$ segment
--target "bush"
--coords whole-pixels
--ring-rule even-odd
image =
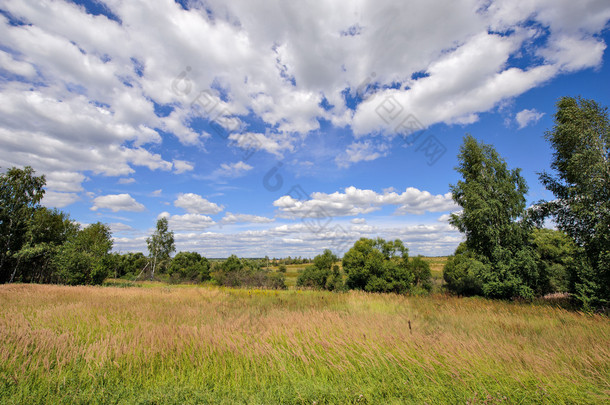
[[[476,259],[474,254],[468,251],[465,243],[461,243],[456,250],[455,254],[449,257],[443,271],[443,277],[449,290],[460,295],[483,295],[483,286],[482,275],[488,272],[487,266],[482,262]]]
[[[266,270],[262,270],[259,263],[251,260],[243,260],[232,254],[228,259],[219,264],[215,263],[211,275],[213,280],[216,284],[231,287],[257,287],[262,288],[285,289],[286,287],[284,273],[277,273]]]
[[[168,269],[168,273],[172,282],[187,281],[195,281],[202,282],[210,279],[210,266],[209,261],[198,253],[194,252],[180,252],[172,259]]]
[[[341,290],[343,287],[343,279],[338,266],[333,264],[339,259],[327,248],[322,254],[315,257],[313,261],[313,265],[307,266],[304,271],[300,273],[297,279],[297,286],[317,289],[336,290]]]
[[[409,291],[413,285],[414,277],[408,262],[408,250],[400,240],[391,241],[387,242],[381,238],[373,239],[362,238],[343,256],[343,268],[347,275],[346,286],[351,289],[358,289],[373,292],[386,292],[405,293]]]
[[[109,227],[100,223],[95,223],[77,232],[78,233],[61,246],[57,255],[54,260],[54,264],[57,269],[57,278],[59,282],[71,285],[84,284],[102,284],[105,279],[108,275],[112,266],[112,261],[109,256],[109,252],[112,247],[112,242]]]
[[[431,273],[430,266],[420,255],[411,259],[409,266],[414,278],[413,282],[414,286],[416,286],[428,291],[432,290]]]

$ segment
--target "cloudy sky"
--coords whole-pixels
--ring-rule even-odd
[[[167,0],[0,0],[0,168],[30,165],[48,178],[44,205],[60,208],[84,225],[98,221],[111,225],[117,251],[145,251],[145,241],[159,217],[167,216],[179,250],[195,250],[209,257],[239,256],[314,256],[329,247],[341,255],[358,237],[401,238],[414,254],[439,255],[451,253],[462,238],[445,220],[456,209],[447,191],[458,179],[455,169],[459,147],[465,132],[495,146],[511,167],[521,167],[530,187],[529,202],[551,197],[538,182],[537,173],[548,168],[552,152],[542,136],[553,124],[554,105],[559,97],[580,95],[610,106],[610,58],[608,54],[610,3],[606,0],[432,0],[410,1],[362,0],[338,1]]]

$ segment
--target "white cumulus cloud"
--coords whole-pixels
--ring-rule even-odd
[[[217,204],[209,201],[199,195],[192,193],[181,193],[178,197],[174,202],[174,206],[181,208],[191,214],[216,214],[222,211],[224,207]]]
[[[113,212],[123,211],[140,212],[146,209],[144,205],[138,202],[127,193],[121,194],[107,195],[96,197],[93,201],[93,205],[90,210],[96,211],[100,209],[107,209]]]
[[[535,109],[524,109],[516,114],[515,119],[518,124],[520,130],[532,124],[537,123],[544,115],[544,113],[540,113]]]

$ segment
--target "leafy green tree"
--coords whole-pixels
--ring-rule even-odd
[[[0,175],[0,282],[12,282],[16,275],[20,260],[23,256],[15,256],[21,249],[26,241],[27,228],[44,194],[45,176],[35,176],[35,171],[27,165],[24,169],[13,167]]]
[[[178,252],[171,261],[168,272],[171,277],[175,277],[192,281],[205,281],[210,279],[210,265],[207,259],[196,252]]]
[[[539,281],[538,268],[534,252],[529,243],[532,226],[530,221],[524,221],[527,186],[520,173],[520,169],[509,170],[506,163],[498,154],[492,146],[479,142],[468,134],[460,150],[458,171],[464,179],[451,186],[453,199],[463,210],[459,213],[453,213],[449,222],[466,235],[466,245],[467,257],[452,262],[451,266],[460,265],[449,269],[452,274],[444,279],[448,282],[448,288],[462,293],[476,291],[475,286],[480,284],[482,294],[490,298],[534,297]],[[476,269],[467,270],[463,267],[470,262]],[[459,276],[468,277],[463,282],[455,277]],[[477,277],[477,282],[473,284],[471,277]]]
[[[338,260],[337,256],[333,254],[330,249],[325,249],[322,254],[315,257],[313,263],[317,268],[325,270],[331,271],[332,267]]]
[[[68,215],[56,209],[52,210],[44,207],[39,207],[34,212],[29,221],[25,238],[25,242],[21,249],[14,255],[19,263],[16,279],[23,282],[49,283],[54,281],[56,269],[53,265],[55,257],[62,245],[77,234],[79,226],[70,219]]]
[[[71,238],[62,245],[55,259],[55,264],[57,267],[57,276],[59,282],[71,285],[86,284],[100,284],[105,280],[109,273],[110,269],[108,261],[110,257],[109,253],[113,244],[109,227],[106,225],[98,222],[90,225],[79,231]]]
[[[532,244],[538,256],[539,272],[541,276],[540,291],[540,295],[557,292],[569,292],[570,270],[574,267],[575,263],[574,258],[577,252],[577,248],[572,239],[561,231],[542,228],[543,229],[534,229],[532,236]]]
[[[601,106],[594,101],[580,98],[563,97],[558,101],[554,128],[546,133],[546,138],[554,149],[553,159],[551,165],[554,173],[541,173],[540,178],[545,187],[553,193],[556,199],[539,205],[541,215],[552,215],[558,227],[572,238],[578,247],[577,260],[580,264],[572,267],[570,290],[584,306],[588,308],[606,306],[610,303],[610,126],[607,108]]]
[[[432,288],[432,283],[431,278],[432,278],[430,266],[421,256],[417,256],[412,258],[409,262],[409,266],[414,278],[413,281],[414,286],[420,287],[429,292]]]
[[[388,292],[405,293],[411,289],[414,277],[408,263],[408,250],[400,240],[386,241],[380,238],[375,239],[361,238],[354,245],[343,257],[343,268],[347,276],[346,286],[351,289],[359,289],[374,292]]]
[[[469,296],[474,295],[483,295],[483,282],[485,274],[489,272],[489,266],[478,260],[476,254],[472,251],[468,250],[466,243],[462,242],[457,248],[453,256],[449,257],[443,271],[443,277],[447,285],[448,289],[456,293],[456,294]]]
[[[152,261],[151,280],[153,279],[157,266],[159,262],[168,262],[171,254],[175,251],[174,232],[169,230],[168,221],[166,217],[158,219],[155,232],[147,239],[147,246],[149,251],[149,255]]]
[[[278,266],[278,271],[282,273],[286,273],[287,271],[287,266],[283,263]]]
[[[129,252],[121,255],[120,254],[115,265],[115,277],[123,277],[131,279],[138,276],[146,267],[149,263],[147,257],[141,252]]]
[[[242,270],[244,266],[243,262],[235,255],[232,255],[226,259],[222,264],[221,267],[224,272],[230,272]]]
[[[339,265],[333,265],[332,272],[327,278],[325,286],[325,289],[331,291],[340,291],[344,289],[343,277],[339,269]]]
[[[333,266],[338,260],[337,256],[333,254],[331,250],[327,249],[321,254],[316,256],[313,261],[313,265],[307,266],[299,275],[297,279],[297,286],[307,287],[312,288],[333,290],[341,288],[342,280],[338,267],[333,271]]]

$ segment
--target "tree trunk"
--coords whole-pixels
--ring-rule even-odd
[[[156,253],[153,259],[153,263],[151,275],[151,281],[153,281],[156,265],[157,256]]]
[[[20,264],[21,256],[19,256],[17,260],[17,262],[11,276],[9,283],[12,283],[16,274],[19,264]]]

